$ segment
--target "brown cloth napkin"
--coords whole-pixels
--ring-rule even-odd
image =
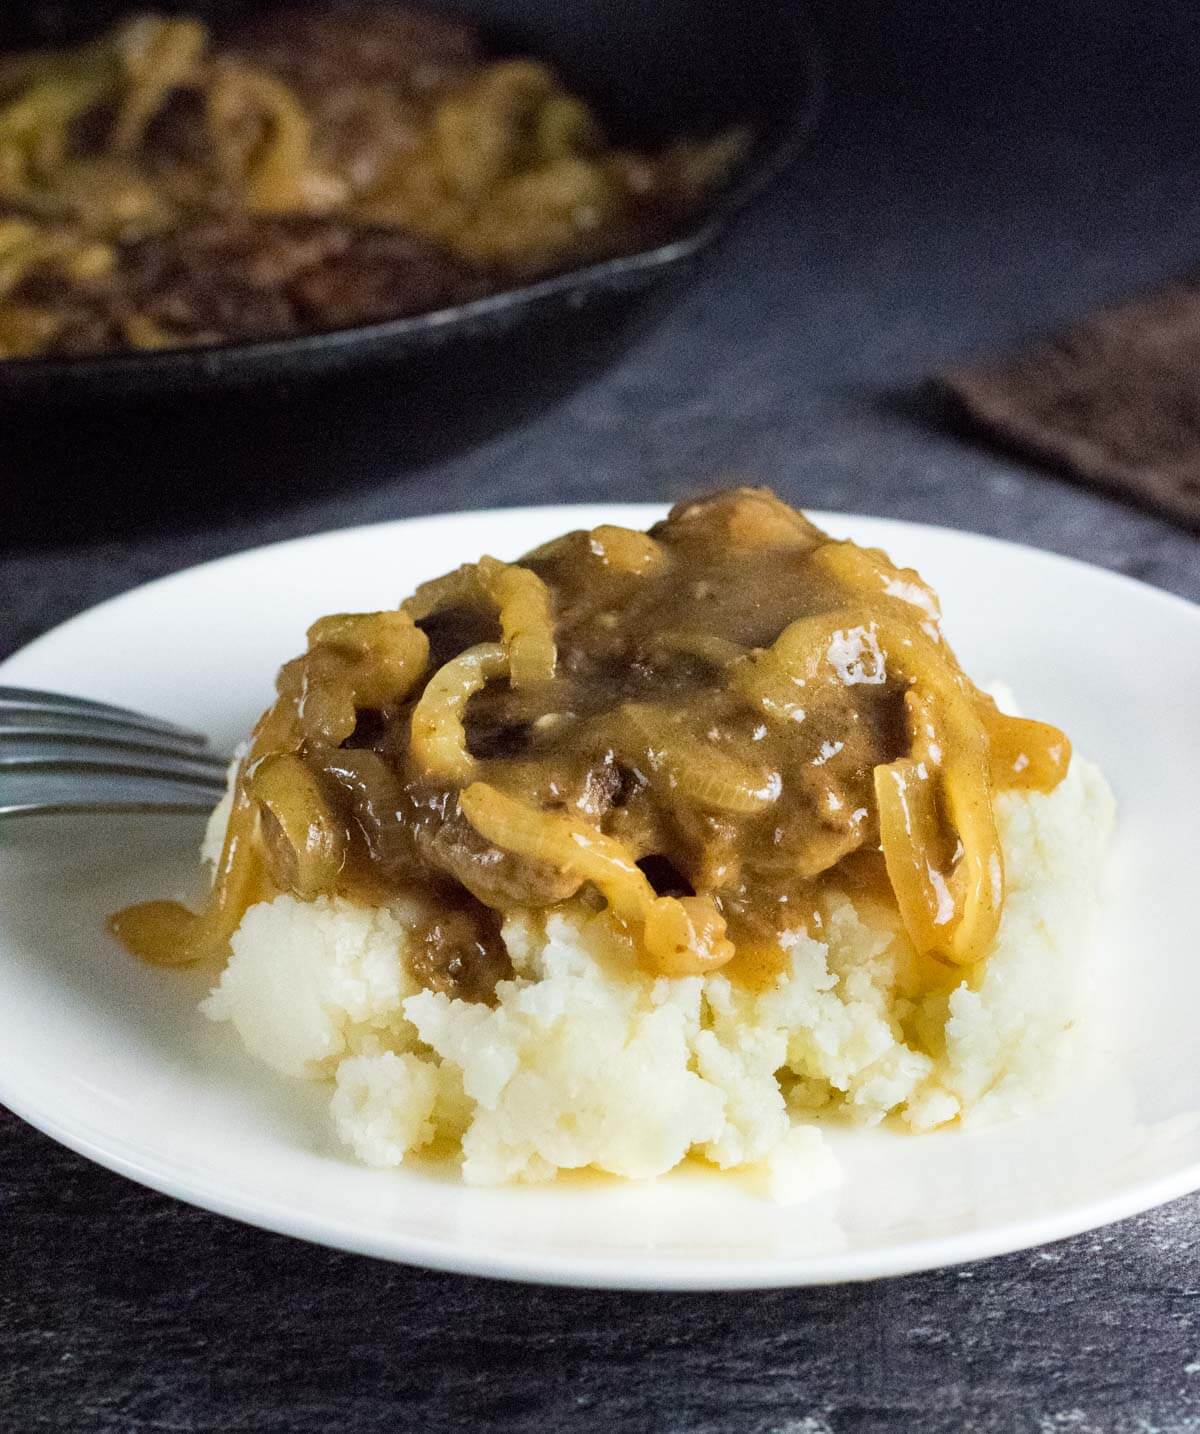
[[[1200,282],[1181,282],[1104,311],[1014,356],[998,362],[952,368],[936,377],[933,385],[955,416],[990,438],[1200,529]]]

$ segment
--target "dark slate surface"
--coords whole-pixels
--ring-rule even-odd
[[[1185,4],[911,3],[857,6],[835,23],[836,96],[816,151],[741,231],[669,317],[618,365],[562,406],[464,456],[401,472],[396,455],[357,448],[351,484],[312,480],[264,514],[251,494],[211,504],[202,490],[119,539],[88,528],[68,501],[48,524],[52,471],[31,475],[0,445],[8,496],[23,492],[24,520],[0,532],[0,653],[93,602],[180,566],[273,539],[410,513],[549,500],[676,497],[711,475],[733,468],[808,504],[909,517],[1024,539],[1200,598],[1196,540],[1161,520],[961,444],[927,426],[903,395],[939,362],[987,351],[1195,262],[1200,254],[1200,173],[1192,107],[1200,28]],[[653,1297],[527,1289],[405,1270],[304,1246],[186,1208],[90,1166],[0,1114],[0,1430],[10,1431],[579,1430],[842,1434],[891,1430],[1136,1434],[1200,1429],[1200,1203],[1194,1198],[1046,1250],[869,1286],[761,1294]],[[307,440],[288,451],[286,422],[270,469],[313,467]]]

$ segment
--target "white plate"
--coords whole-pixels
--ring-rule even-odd
[[[286,1081],[249,1061],[229,1033],[196,1013],[204,978],[148,969],[126,957],[104,932],[104,915],[127,901],[183,888],[194,868],[198,823],[181,818],[12,823],[0,836],[0,1099],[35,1126],[86,1156],[164,1192],[271,1229],[378,1256],[464,1272],[595,1286],[702,1289],[806,1284],[905,1272],[1021,1248],[1094,1227],[1200,1187],[1200,1067],[1193,1014],[1200,1008],[1200,961],[1191,909],[1200,855],[1200,776],[1195,725],[1200,706],[1200,609],[1146,587],[1061,558],[963,534],[889,521],[833,516],[821,520],[837,534],[888,548],[899,562],[917,566],[942,594],[951,641],[978,680],[1009,679],[1026,711],[1060,724],[1107,772],[1119,798],[1119,823],[1095,958],[1115,1016],[1095,1035],[1072,1090],[1028,1120],[982,1132],[904,1136],[885,1131],[846,1132],[834,1141],[846,1174],[841,1188],[800,1209],[778,1208],[729,1177],[675,1176],[647,1185],[570,1182],[538,1188],[476,1190],[427,1171],[374,1172],[351,1163],[330,1134],[323,1089]],[[618,521],[642,526],[658,512],[642,506],[506,510],[386,524],[265,548],[179,574],[109,602],[49,633],[0,667],[0,682],[71,691],[178,719],[231,746],[269,700],[276,666],[302,648],[304,627],[322,612],[391,606],[417,582],[485,550],[509,557],[566,528]]]

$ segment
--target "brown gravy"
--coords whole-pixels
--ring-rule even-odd
[[[646,535],[609,527],[564,535],[511,566],[488,560],[421,587],[381,637],[366,617],[328,619],[311,630],[309,653],[281,673],[279,702],[263,722],[244,778],[251,811],[257,799],[271,814],[254,839],[272,883],[308,896],[370,879],[378,891],[431,887],[446,912],[422,932],[417,969],[428,985],[468,999],[488,999],[507,968],[496,914],[600,893],[666,975],[727,965],[732,980],[755,988],[771,983],[782,968],[779,932],[819,924],[822,895],[834,887],[896,901],[918,948],[957,963],[985,955],[1004,898],[991,792],[1006,785],[1050,789],[1065,773],[1070,746],[1056,729],[1003,716],[966,679],[942,637],[936,598],[913,571],[895,569],[883,555],[836,542],[769,493],[741,488],[680,506]],[[290,767],[261,776],[282,750]]]

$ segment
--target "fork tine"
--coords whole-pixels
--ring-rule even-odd
[[[56,739],[27,742],[8,750],[0,743],[0,774],[14,771],[71,772],[108,772],[181,779],[210,789],[219,794],[225,788],[225,763],[213,754],[204,752],[186,753],[120,746],[98,742]]]
[[[162,775],[150,776],[109,771],[55,772],[18,770],[5,773],[0,784],[0,818],[67,813],[91,814],[141,812],[210,812],[215,804],[215,794],[211,785],[196,786],[190,780],[174,779]]]
[[[0,766],[13,765],[4,758],[14,754],[39,754],[61,747],[86,749],[97,752],[155,753],[204,764],[222,772],[227,769],[229,758],[224,754],[199,747],[172,734],[151,732],[85,719],[61,717],[49,714],[39,717],[21,719],[0,715]]]
[[[86,699],[38,690],[0,686],[0,716],[28,717],[37,714],[54,714],[86,720],[90,719],[141,731],[169,735],[195,746],[206,745],[205,737],[169,722],[127,709]]]
[[[228,758],[209,749],[203,736],[127,709],[55,693],[0,687],[0,817],[69,812],[90,813],[210,810],[224,791]]]

